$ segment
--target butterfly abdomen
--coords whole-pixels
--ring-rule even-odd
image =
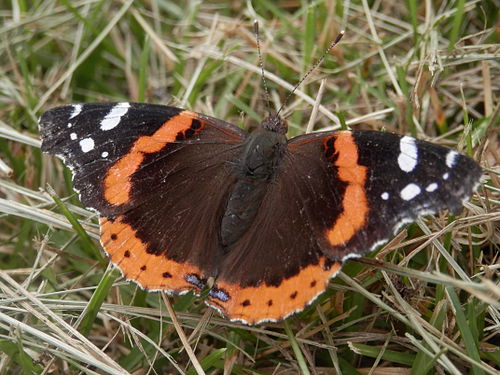
[[[253,222],[270,183],[275,175],[286,148],[287,142],[285,135],[277,132],[259,128],[250,135],[246,141],[238,164],[233,168],[237,178],[227,199],[220,227],[221,245],[226,248],[236,242],[247,230]]]

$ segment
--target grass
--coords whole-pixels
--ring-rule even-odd
[[[499,205],[498,102],[499,54],[498,13],[494,1],[373,1],[315,2],[254,0],[250,2],[213,1],[189,2],[183,7],[172,1],[12,1],[0,7],[0,374],[153,374],[160,373],[263,374],[395,374],[452,373],[495,374],[500,366],[499,333]],[[408,226],[374,255],[347,263],[339,277],[331,281],[329,289],[311,307],[282,323],[248,327],[226,321],[204,305],[202,299],[189,295],[171,298],[138,289],[135,285],[123,282],[96,251],[98,230],[95,214],[82,209],[71,187],[71,177],[60,161],[40,153],[36,118],[44,111],[59,104],[92,101],[142,101],[180,106],[212,115],[246,128],[254,126],[266,112],[252,22],[259,19],[267,79],[273,104],[278,108],[291,89],[343,28],[347,35],[293,95],[284,110],[290,125],[289,137],[303,133],[314,111],[314,130],[341,128],[380,129],[413,135],[458,149],[481,161],[486,175],[481,187],[459,216],[437,215]]]

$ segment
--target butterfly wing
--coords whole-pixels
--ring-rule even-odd
[[[316,233],[320,235],[322,249],[330,258],[344,260],[353,256],[361,256],[390,239],[403,224],[413,222],[417,217],[435,213],[447,209],[455,213],[459,212],[465,201],[469,199],[479,182],[482,170],[477,163],[468,157],[448,148],[415,139],[411,137],[373,131],[346,131],[332,134],[324,133],[303,136],[293,139],[289,146],[291,152],[296,158],[307,159],[313,153],[322,153],[317,157],[333,167],[330,177],[339,181],[344,187],[341,197],[341,212],[332,217],[324,214],[313,223]]]
[[[232,125],[210,117],[172,107],[131,103],[88,103],[56,108],[43,114],[40,121],[43,151],[60,156],[73,171],[73,182],[83,204],[101,215],[101,244],[126,277],[149,289],[159,289],[179,293],[191,290],[198,292],[203,288],[206,277],[214,274],[220,254],[217,223],[223,201],[234,179],[231,164],[240,154],[241,144],[247,136],[245,132]]]
[[[480,167],[472,160],[452,150],[408,137],[370,131],[335,132],[319,133],[297,137],[289,141],[288,150],[273,181],[269,186],[254,222],[248,231],[234,246],[226,258],[207,302],[231,319],[253,324],[264,321],[276,321],[302,309],[326,289],[328,279],[337,273],[346,258],[363,255],[389,239],[402,224],[412,221],[419,216],[448,208],[456,212],[471,194],[478,182],[481,172]]]

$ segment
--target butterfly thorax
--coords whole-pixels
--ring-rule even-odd
[[[269,185],[278,171],[280,162],[286,150],[287,138],[282,131],[286,129],[286,122],[275,115],[272,121],[266,122],[271,116],[263,121],[262,126],[250,134],[243,146],[241,155],[238,163],[234,168],[236,180],[227,199],[222,219],[220,232],[222,245],[226,248],[240,239],[248,229],[254,220]]]

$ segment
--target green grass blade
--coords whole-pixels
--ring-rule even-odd
[[[61,212],[68,220],[80,238],[84,251],[90,256],[98,261],[101,265],[105,265],[106,262],[99,250],[85,230],[79,222],[58,196],[55,193],[52,188],[48,185],[47,190],[52,198],[57,205]]]
[[[381,355],[382,348],[383,352],[381,356],[381,359],[404,365],[411,366],[415,359],[415,355],[409,353],[399,352],[375,346],[357,343],[352,343],[351,346],[355,348],[355,352],[362,355],[373,358],[377,358]]]
[[[113,267],[109,267],[105,272],[95,291],[92,295],[86,308],[82,314],[81,322],[79,326],[79,330],[83,335],[87,336],[90,334],[92,326],[102,305],[109,294],[109,292],[112,287],[114,282],[119,275],[119,271]]]
[[[294,334],[291,329],[289,324],[288,321],[284,321],[283,324],[284,328],[289,340],[291,345],[297,361],[302,374],[305,375],[310,375],[310,372],[308,366],[304,357]]]
[[[148,62],[150,51],[150,38],[148,34],[144,39],[143,47],[139,61],[139,77],[138,92],[137,97],[139,102],[145,102],[145,97],[147,86]]]
[[[316,47],[315,24],[316,19],[315,12],[316,7],[308,6],[305,16],[305,29],[303,35],[304,50],[303,61],[303,72],[307,71],[312,64],[312,57],[313,49]]]
[[[222,364],[225,353],[227,349],[225,348],[221,348],[213,351],[202,359],[200,361],[200,365],[202,366],[203,370],[207,371],[214,367],[219,368],[223,367],[221,365],[217,366],[215,366],[217,363]],[[197,373],[193,366],[188,372],[187,370],[186,375],[196,375]]]
[[[457,41],[459,40],[460,31],[462,27],[462,24],[464,20],[464,10],[465,0],[456,0],[456,8],[455,13],[453,19],[452,28],[450,32],[448,48],[449,51],[453,50]]]
[[[471,329],[471,325],[475,325],[473,323],[468,321],[466,316],[462,308],[459,298],[454,289],[450,287],[446,287],[446,291],[448,295],[454,311],[458,328],[461,334],[462,339],[467,353],[473,360],[480,362],[481,360],[478,348],[478,343],[473,334]],[[472,373],[475,375],[485,375],[484,371],[473,364],[472,367]]]

